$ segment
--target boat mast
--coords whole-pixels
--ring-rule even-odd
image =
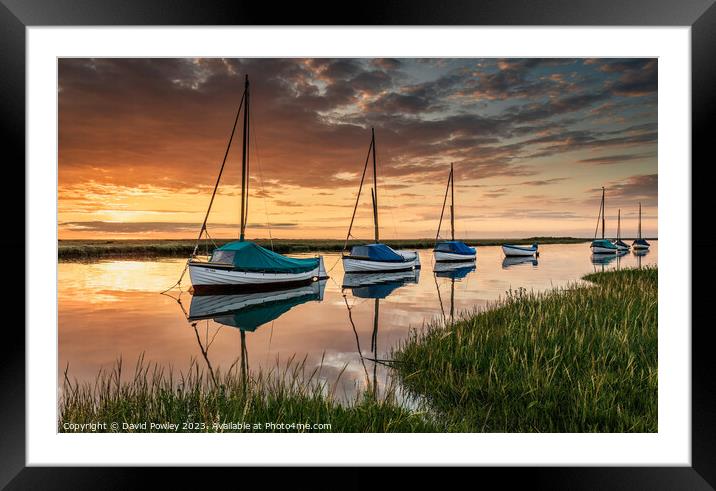
[[[453,241],[455,240],[454,219],[454,182],[453,163],[451,163],[450,179],[451,189],[451,240]]]
[[[641,223],[641,213],[642,215],[641,208],[641,203],[639,203],[639,213],[638,232],[638,238],[640,239],[642,238]]]
[[[604,239],[605,231],[605,208],[604,210],[605,202],[605,189],[606,188],[602,187],[602,200],[601,204],[602,220],[602,229],[601,238]]]
[[[617,237],[617,241],[619,241],[621,239],[620,234],[620,209],[618,209],[618,222]]]
[[[248,164],[248,148],[249,126],[249,82],[248,75],[247,73],[245,80],[244,105],[243,138],[242,161],[242,181],[241,206],[240,241],[244,241],[246,222],[246,214],[248,202],[248,174],[247,170]]]
[[[452,178],[452,163],[451,165],[451,170],[446,187],[446,190],[443,203],[441,210],[441,213],[435,241],[437,245],[440,235],[441,226],[448,194],[450,189],[450,186]]]
[[[374,128],[371,128],[372,136],[371,144],[372,148],[373,156],[373,180],[374,188],[372,194],[373,199],[374,217],[375,243],[379,243],[379,234],[378,211],[377,182],[376,149]]]

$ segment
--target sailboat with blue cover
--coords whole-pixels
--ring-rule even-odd
[[[474,261],[476,258],[476,249],[467,245],[461,241],[455,240],[455,216],[454,211],[455,207],[454,198],[454,173],[453,164],[451,163],[450,171],[436,236],[436,243],[433,251],[436,262],[457,262]],[[439,241],[441,226],[447,201],[448,191],[451,195],[450,215],[451,235],[450,241]]]
[[[420,261],[417,251],[407,251],[395,250],[385,244],[380,243],[379,237],[377,178],[377,171],[375,137],[374,129],[371,129],[371,139],[358,192],[354,209],[343,250],[346,251],[350,237],[367,170],[369,161],[372,154],[373,174],[373,187],[371,191],[373,210],[374,232],[374,243],[353,246],[349,254],[342,253],[343,268],[346,273],[370,273],[388,271],[406,271],[420,268]]]
[[[594,239],[590,246],[593,254],[615,254],[618,250],[618,246],[609,240],[605,239],[605,188],[602,186],[602,192],[601,203],[598,218],[597,227],[595,231]],[[601,239],[597,239],[596,237],[600,219],[601,219]]]
[[[644,239],[642,237],[641,217],[642,213],[641,203],[639,203],[639,210],[638,233],[638,238],[633,241],[632,246],[634,250],[649,250],[650,244]]]
[[[322,257],[308,258],[290,258],[274,252],[244,239],[248,215],[249,157],[249,113],[250,103],[249,80],[247,75],[242,99],[238,109],[225,154],[204,221],[200,230],[196,245],[188,264],[189,273],[194,291],[198,294],[218,288],[272,289],[299,285],[327,277]],[[207,222],[236,129],[239,117],[242,113],[243,106],[243,117],[242,183],[241,188],[240,227],[239,240],[230,242],[215,249],[208,261],[197,258],[197,251],[202,238],[207,232]]]

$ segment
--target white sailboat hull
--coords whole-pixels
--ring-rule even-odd
[[[365,259],[355,259],[345,255],[342,259],[345,273],[363,273],[412,270],[420,267],[419,256],[414,252],[414,258],[401,262],[374,261]],[[395,251],[405,258],[404,251]]]
[[[597,246],[590,246],[593,254],[613,254],[617,253],[618,249],[614,248],[608,248]]]
[[[523,257],[534,256],[537,251],[536,250],[520,248],[507,245],[502,245],[502,249],[505,256],[516,256]]]
[[[299,273],[271,273],[251,272],[220,268],[213,268],[206,265],[208,263],[189,263],[189,271],[191,282],[194,287],[213,286],[263,286],[287,284],[292,284],[309,281],[320,277],[323,263],[322,257],[319,266],[314,269],[307,272]]]
[[[617,245],[617,250],[620,251],[629,251],[629,246],[627,246]]]
[[[632,245],[632,249],[637,250],[648,250],[650,246],[646,245],[634,244],[636,245]]]
[[[451,262],[474,261],[476,258],[476,253],[471,255],[465,254],[460,254],[445,252],[438,251],[434,251],[434,257],[436,262]]]

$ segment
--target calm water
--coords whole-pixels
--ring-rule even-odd
[[[344,275],[338,254],[323,254],[331,279],[292,291],[248,295],[193,297],[187,292],[180,294],[181,306],[174,298],[158,294],[176,281],[185,264],[184,258],[146,261],[116,260],[91,263],[60,263],[58,268],[59,334],[59,361],[60,375],[69,362],[70,377],[92,381],[100,368],[110,368],[121,355],[128,372],[143,352],[146,361],[184,371],[192,358],[205,366],[207,357],[214,369],[228,369],[241,355],[242,335],[249,369],[273,368],[293,357],[304,359],[309,370],[322,363],[321,376],[331,383],[343,369],[340,387],[347,396],[375,377],[380,386],[387,378],[387,369],[372,359],[386,359],[394,346],[407,337],[411,328],[419,328],[426,323],[480,307],[505,295],[506,290],[521,288],[537,291],[564,286],[590,272],[657,264],[658,242],[652,241],[651,250],[641,258],[629,253],[621,257],[592,258],[587,244],[540,245],[540,257],[535,260],[505,260],[500,247],[479,247],[475,268],[458,268],[451,271],[435,271],[431,250],[420,250],[422,269],[419,274],[401,273],[381,277]]]

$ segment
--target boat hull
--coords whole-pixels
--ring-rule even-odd
[[[632,244],[632,249],[637,250],[648,250],[650,246],[648,245],[634,244],[633,246]]]
[[[458,262],[475,261],[476,257],[476,253],[474,254],[460,254],[438,251],[434,251],[434,257],[436,262]]]
[[[535,248],[530,248],[520,247],[508,245],[502,245],[502,249],[505,256],[510,256],[523,257],[534,256],[538,250]]]
[[[235,270],[231,268],[213,267],[208,263],[196,262],[190,262],[188,268],[192,285],[197,293],[204,291],[215,291],[220,288],[229,289],[244,289],[277,288],[308,283],[321,277],[321,272],[323,263],[321,258],[319,266],[309,271],[301,273],[268,273],[241,271]]]
[[[616,247],[614,248],[610,248],[599,246],[590,246],[592,253],[597,254],[614,254],[618,251]]]
[[[420,267],[419,256],[415,253],[414,257],[401,262],[376,261],[367,259],[356,259],[349,256],[343,256],[342,259],[344,271],[347,273],[369,273],[395,271],[393,272],[413,270]],[[395,251],[405,258],[404,251]]]

